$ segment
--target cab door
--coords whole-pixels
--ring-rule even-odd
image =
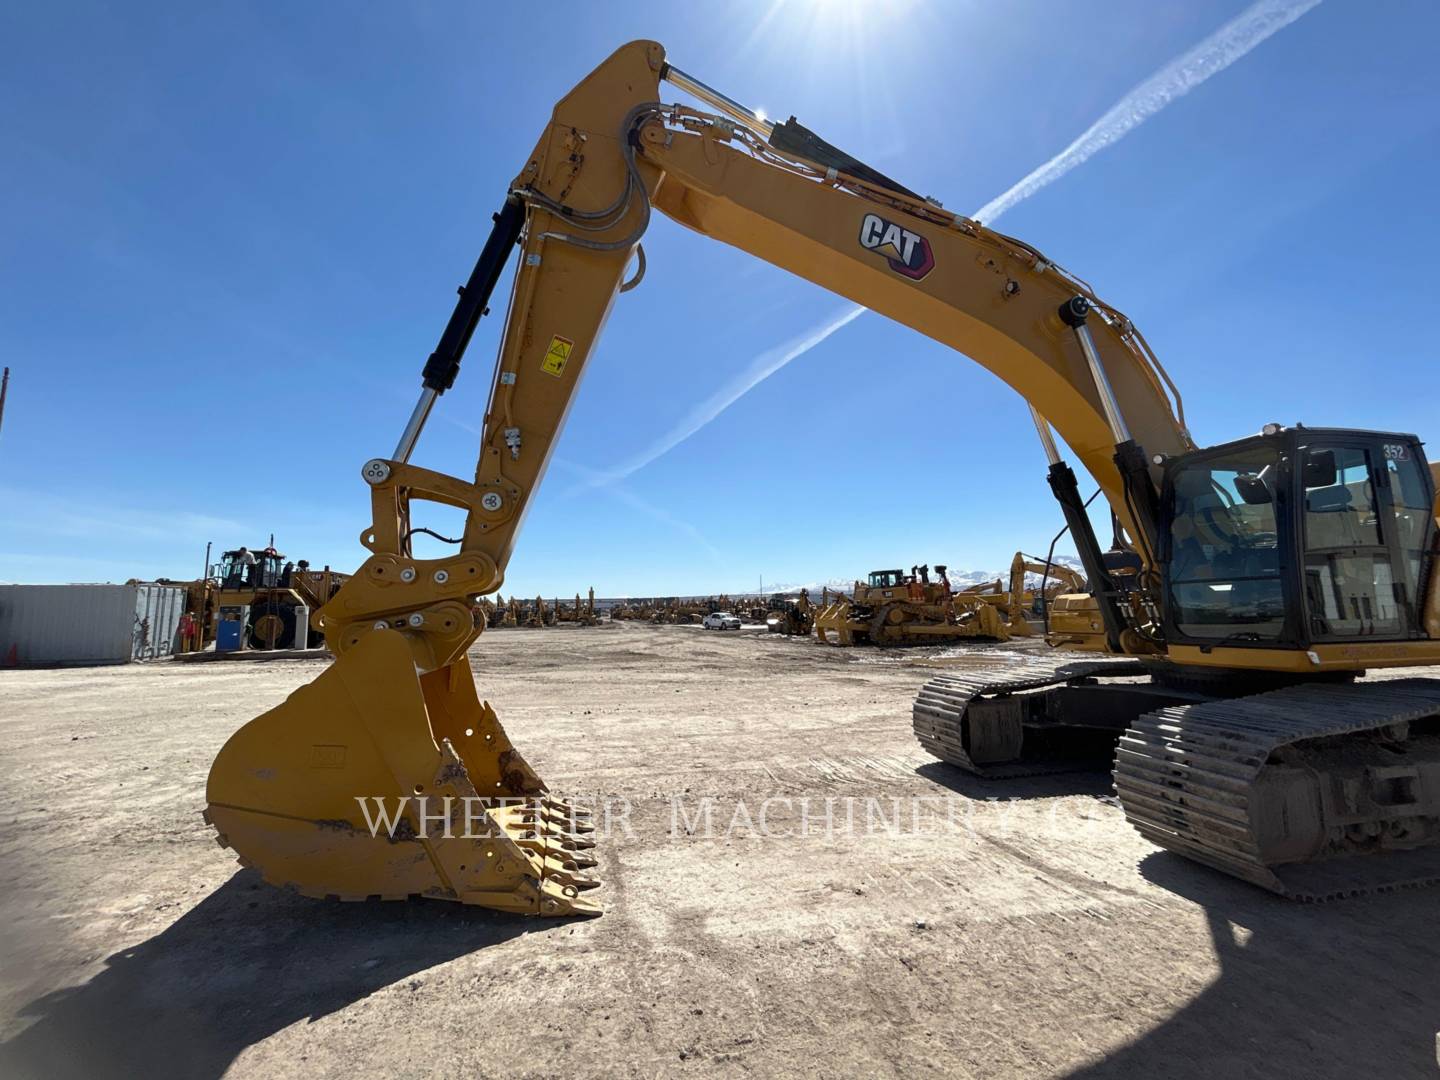
[[[1420,626],[1421,588],[1433,521],[1433,485],[1418,444],[1405,438],[1316,440],[1297,446],[1297,510],[1300,520],[1301,571],[1308,637],[1316,642],[1397,639],[1424,636]]]

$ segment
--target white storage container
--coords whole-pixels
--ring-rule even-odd
[[[0,585],[0,666],[113,664],[172,655],[177,649],[179,620],[185,609],[186,589],[177,585],[140,584]]]

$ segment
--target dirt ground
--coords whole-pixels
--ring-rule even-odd
[[[231,731],[317,674],[322,660],[0,672],[0,1077],[876,1075],[1006,1077],[1434,1077],[1440,1013],[1440,893],[1414,892],[1323,906],[1296,906],[1153,849],[1126,825],[1100,774],[982,783],[930,759],[912,740],[908,707],[935,654],[841,649],[752,633],[623,625],[486,633],[472,654],[481,687],[517,744],[552,788],[591,795],[614,816],[597,852],[606,914],[598,919],[546,921],[427,901],[351,904],[308,900],[267,886],[236,866],[201,820],[208,763]],[[1010,645],[974,649],[988,661],[1017,655]],[[714,828],[692,832],[709,796]]]

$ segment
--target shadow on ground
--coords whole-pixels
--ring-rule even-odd
[[[1097,763],[1094,768],[1061,773],[1004,779],[982,778],[950,764],[934,761],[916,767],[917,774],[956,793],[975,800],[1052,798],[1075,795],[1089,795],[1102,798],[1111,796],[1113,791],[1108,761]]]
[[[1222,973],[1200,996],[1144,1036],[1096,1064],[1073,1073],[1072,1080],[1128,1080],[1135,1077],[1197,1078],[1238,1077],[1422,1077],[1432,1080],[1436,1074],[1436,1033],[1440,1026],[1440,944],[1435,933],[1440,891],[1420,890],[1324,905],[1303,905],[1287,901],[1164,851],[1147,857],[1140,866],[1145,878],[1204,907]]]
[[[347,904],[311,900],[263,885],[254,871],[241,871],[164,931],[138,946],[108,957],[105,970],[83,985],[52,993],[28,1005],[21,1015],[32,1024],[0,1047],[0,1077],[19,1078],[185,1077],[200,1080],[221,1076],[241,1051],[299,1020],[320,1018],[427,968],[519,935],[553,929],[553,922],[430,901]]]

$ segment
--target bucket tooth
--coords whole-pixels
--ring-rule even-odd
[[[538,914],[551,917],[578,916],[595,916],[601,914],[603,910],[597,902],[581,896],[579,890],[572,886],[563,886],[553,883],[545,883],[537,909]]]
[[[589,820],[593,818],[593,811],[589,808],[570,800],[546,795],[541,800],[543,806],[548,810],[562,814],[568,817]]]
[[[595,825],[588,821],[556,816],[547,818],[548,823],[561,830],[574,834],[588,834],[596,831]]]
[[[545,880],[549,882],[553,882],[563,887],[568,886],[584,891],[596,888],[601,884],[598,880],[566,869],[563,864],[552,856],[545,858],[546,865]]]
[[[562,847],[552,847],[544,853],[559,859],[567,869],[588,869],[597,865],[597,861],[594,857]]]
[[[570,840],[546,811],[545,785],[513,747],[490,706],[479,701],[465,660],[417,677],[410,647],[400,631],[372,632],[311,683],[234,734],[218,756],[209,776],[205,819],[242,862],[255,865],[265,880],[313,896],[353,900],[425,896],[509,911],[554,916],[600,914],[600,904],[579,895],[597,886],[567,849]]]
[[[552,857],[559,860],[567,869],[582,869],[594,867],[598,864],[595,858],[574,848],[568,842],[549,839],[529,838],[518,841],[521,847],[538,855]]]

